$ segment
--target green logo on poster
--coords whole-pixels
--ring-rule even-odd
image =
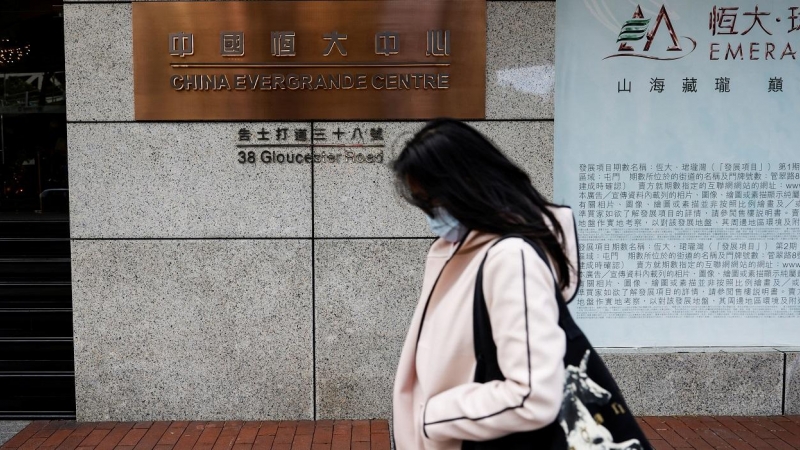
[[[651,27],[652,18],[645,18],[641,8],[638,4],[632,18],[624,23],[618,35],[617,42],[620,43],[617,53],[608,56],[603,59],[625,56],[659,60],[675,60],[680,59],[692,53],[696,47],[696,41],[690,37],[682,36],[680,37],[687,40],[693,45],[690,51],[685,51],[681,45],[665,5],[662,6],[654,22]],[[658,55],[655,51],[651,53],[651,46],[663,22],[672,44],[667,46],[666,52],[680,52],[680,54],[670,53],[666,55]],[[646,40],[642,50],[637,52],[633,45],[642,40]]]

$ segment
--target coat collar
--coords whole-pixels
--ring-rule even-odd
[[[576,296],[580,285],[580,265],[579,248],[576,223],[571,208],[562,206],[553,206],[549,208],[563,230],[563,238],[560,242],[570,263],[570,284],[562,289],[562,295],[568,303]],[[452,256],[456,257],[464,255],[473,256],[487,245],[500,237],[494,234],[472,230],[465,236],[456,252],[452,255],[452,244],[440,238],[435,241],[428,254],[429,264],[433,258],[447,260]],[[437,273],[443,268],[438,267]]]
[[[434,258],[444,258],[448,259],[452,256],[461,256],[472,255],[482,249],[487,244],[500,237],[493,234],[472,230],[469,231],[458,245],[455,253],[451,252],[453,244],[445,240],[440,238],[435,241],[431,247],[429,253],[429,257]]]

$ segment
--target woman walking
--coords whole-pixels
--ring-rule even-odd
[[[393,395],[395,444],[398,450],[482,448],[514,448],[511,442],[527,442],[524,448],[567,448],[566,435],[570,430],[559,418],[565,393],[567,337],[560,319],[565,315],[563,302],[573,299],[578,287],[578,256],[576,231],[571,209],[550,204],[533,186],[528,176],[478,132],[460,122],[444,119],[429,123],[411,139],[392,166],[405,199],[425,212],[432,231],[439,236],[429,250],[419,304],[414,313],[398,366]],[[579,432],[588,435],[591,431],[582,426]],[[643,448],[634,446],[604,448]],[[494,447],[483,443],[493,440]]]

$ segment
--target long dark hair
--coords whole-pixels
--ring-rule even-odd
[[[528,175],[504,155],[485,137],[463,122],[450,119],[437,119],[429,123],[412,137],[392,165],[397,179],[398,190],[405,199],[431,216],[434,206],[441,206],[468,228],[499,235],[517,234],[525,236],[541,244],[555,264],[560,286],[564,289],[570,282],[570,263],[559,240],[563,235],[562,228],[549,208],[555,205],[548,201],[534,188]],[[413,193],[410,184],[415,184],[424,194]]]

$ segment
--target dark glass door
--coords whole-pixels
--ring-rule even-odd
[[[0,418],[69,418],[75,416],[75,407],[67,163],[63,24],[63,9],[59,0],[2,0],[0,7]]]

